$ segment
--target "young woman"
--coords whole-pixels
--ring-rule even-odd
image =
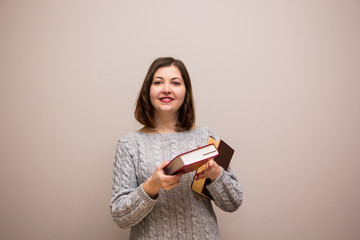
[[[214,160],[208,161],[206,170],[196,176],[194,172],[183,175],[165,175],[163,169],[170,160],[182,153],[207,144],[209,137],[219,139],[218,135],[208,127],[204,126],[196,127],[191,83],[189,75],[185,66],[181,61],[169,57],[156,59],[150,67],[146,76],[139,94],[135,111],[135,117],[144,127],[137,131],[132,132],[122,137],[118,142],[113,171],[113,194],[110,205],[114,221],[122,228],[131,227],[130,239],[221,239],[215,214],[210,200],[192,191],[191,186],[194,177],[211,179],[211,183],[206,186],[217,206],[225,211],[231,212],[236,210],[242,204],[242,191],[234,174],[229,170],[225,171]]]

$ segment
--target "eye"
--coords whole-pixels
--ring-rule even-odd
[[[152,83],[155,85],[160,85],[162,82],[158,80],[157,80]]]
[[[181,81],[173,81],[172,83],[177,86],[181,85],[182,84]]]

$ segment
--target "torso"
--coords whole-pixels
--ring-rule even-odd
[[[142,223],[133,227],[131,235],[136,240],[137,233],[147,231],[152,228],[159,230],[165,226],[170,230],[164,233],[159,239],[184,239],[190,237],[196,239],[208,238],[212,239],[216,236],[219,236],[215,215],[210,201],[191,190],[191,185],[195,172],[183,175],[179,186],[169,191],[160,190],[158,201],[153,210],[143,219]],[[132,142],[131,146],[137,146],[137,150],[134,153],[134,165],[138,183],[140,184],[144,182],[148,179],[159,164],[166,160],[170,160],[180,154],[202,145],[206,145],[209,137],[212,133],[212,130],[206,127],[194,127],[194,128],[188,131],[163,134],[157,134],[147,129],[142,129],[131,134]],[[168,221],[160,221],[160,219],[168,219]]]

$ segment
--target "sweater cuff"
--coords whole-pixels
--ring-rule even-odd
[[[210,191],[213,190],[211,191],[216,191],[216,189],[222,188],[222,183],[223,185],[224,179],[226,174],[224,169],[222,167],[221,170],[222,168],[220,176],[214,180],[214,181],[207,185],[208,190]]]
[[[142,183],[138,189],[138,193],[140,198],[141,199],[146,202],[155,204],[156,203],[158,198],[158,194],[153,198],[149,197],[148,195],[144,190],[142,186],[144,185]]]

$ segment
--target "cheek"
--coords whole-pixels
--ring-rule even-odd
[[[149,94],[150,98],[150,100],[155,99],[157,95],[157,89],[153,87],[151,87],[150,90]]]
[[[154,91],[154,89],[150,89],[149,96],[151,105],[154,106],[156,97],[155,98],[156,95]]]
[[[185,98],[186,92],[186,88],[185,87],[183,88],[178,90],[177,95],[178,97],[184,100]]]

